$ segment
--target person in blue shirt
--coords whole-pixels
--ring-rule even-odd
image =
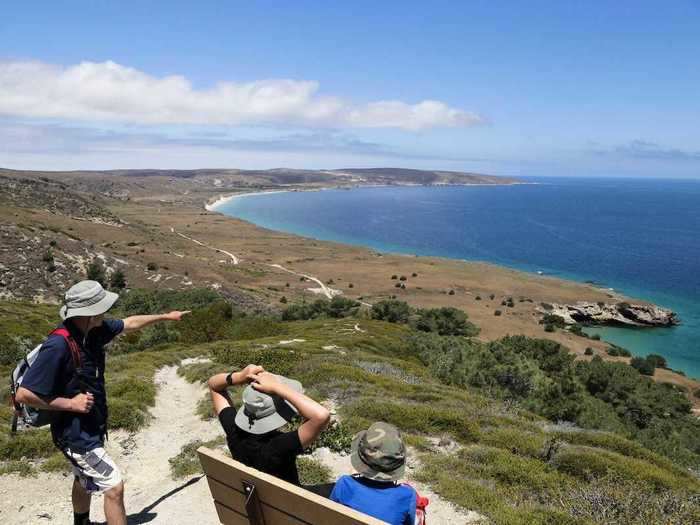
[[[51,431],[54,443],[72,463],[74,474],[72,498],[75,525],[88,525],[91,497],[92,493],[104,493],[104,511],[109,525],[125,525],[124,485],[120,471],[103,447],[107,431],[108,409],[104,380],[105,346],[120,333],[134,331],[159,321],[179,321],[186,312],[174,311],[166,314],[133,316],[122,319],[104,319],[104,315],[118,299],[119,295],[104,290],[98,282],[87,280],[78,283],[67,290],[60,314],[63,321],[56,333],[52,333],[42,345],[36,360],[26,373],[16,394],[16,402],[52,412]]]
[[[413,525],[415,521],[417,492],[409,486],[398,484],[405,471],[406,451],[398,429],[392,425],[382,422],[377,422],[355,436],[352,444],[351,463],[357,474],[352,476],[346,475],[339,478],[331,494],[330,499],[393,525]]]

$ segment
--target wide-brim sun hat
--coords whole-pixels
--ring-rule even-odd
[[[243,392],[243,404],[236,413],[235,424],[241,429],[252,434],[260,435],[276,430],[290,422],[299,412],[288,402],[276,395],[270,395],[256,390],[252,385],[248,385]],[[278,380],[299,393],[303,393],[302,384],[298,381],[277,375]]]
[[[95,281],[89,280],[84,280],[72,286],[65,294],[64,303],[60,310],[60,317],[64,320],[75,317],[91,317],[101,315],[105,313],[112,307],[119,297],[118,294],[104,290],[101,284]]]
[[[371,425],[368,430],[359,432],[353,439],[351,447],[351,463],[354,469],[362,476],[372,480],[389,482],[401,479],[405,472],[406,450],[397,428],[387,423],[379,422]]]

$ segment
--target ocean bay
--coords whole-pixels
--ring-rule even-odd
[[[385,187],[282,193],[232,199],[217,207],[217,211],[269,228],[319,239],[368,246],[380,251],[484,261],[517,269],[590,283],[674,309],[683,323],[675,328],[647,329],[595,328],[605,340],[624,346],[637,355],[656,353],[667,357],[670,366],[691,376],[700,377],[700,280],[698,264],[700,257],[700,182],[692,181],[649,179],[585,179],[543,178],[526,180],[539,184],[493,186]]]

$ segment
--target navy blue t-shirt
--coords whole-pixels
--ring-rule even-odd
[[[61,448],[70,448],[77,452],[90,450],[103,445],[108,416],[104,377],[105,357],[104,346],[124,330],[123,320],[111,319],[103,321],[102,325],[91,330],[86,337],[68,321],[63,325],[71,334],[78,345],[81,356],[80,366],[77,371],[67,342],[61,335],[50,335],[43,344],[35,362],[23,378],[21,386],[44,398],[66,397],[71,398],[80,393],[93,393],[94,403],[92,410],[86,414],[58,411],[52,413],[51,431],[55,443]]]
[[[413,525],[415,521],[416,509],[416,493],[414,489],[406,485],[399,485],[391,483],[372,481],[359,476],[350,476],[346,475],[339,478],[331,494],[329,499],[384,521],[392,525]]]

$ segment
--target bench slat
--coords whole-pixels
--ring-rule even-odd
[[[220,503],[215,501],[214,503],[216,508],[220,523],[227,525],[250,525],[248,518],[244,515],[242,515]]]
[[[209,486],[213,497],[216,503],[224,506],[242,515],[247,516],[245,505],[246,496],[244,493],[217,481],[212,478],[208,478]],[[263,513],[266,521],[266,525],[308,525],[307,522],[299,520],[293,516],[286,513],[269,505],[263,501],[261,502]]]
[[[236,500],[236,494],[231,494],[228,500],[221,499],[226,490],[223,486],[243,497],[243,479],[254,484],[263,508],[266,525],[289,524],[299,525],[303,524],[320,525],[330,524],[337,525],[386,525],[384,522],[339,504],[272,476],[249,467],[222,454],[201,446],[197,452],[210,484],[215,501],[230,501],[233,505]],[[282,516],[296,517],[297,521],[271,521],[275,519],[283,519]]]

